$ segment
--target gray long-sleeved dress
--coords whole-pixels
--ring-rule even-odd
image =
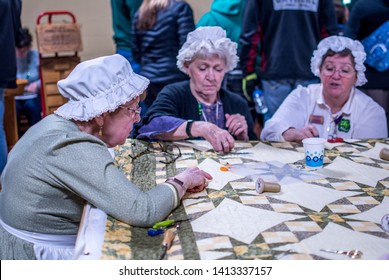
[[[19,230],[48,234],[72,235],[77,234],[81,218],[83,207],[86,201],[110,215],[129,224],[137,226],[148,226],[165,218],[179,203],[178,194],[172,186],[166,183],[160,184],[147,192],[143,192],[128,180],[124,175],[114,164],[111,156],[104,143],[95,137],[83,132],[71,121],[62,118],[53,114],[47,117],[31,128],[27,132],[17,143],[9,155],[8,162],[1,179],[3,189],[0,193],[0,217],[4,223]],[[4,255],[4,248],[10,245],[9,237],[1,229],[0,234],[0,244],[1,258],[9,258]]]

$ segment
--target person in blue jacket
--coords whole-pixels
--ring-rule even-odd
[[[141,68],[140,74],[148,78],[150,82],[146,99],[141,103],[142,107],[142,116],[152,104],[160,90],[165,86],[173,82],[186,80],[187,76],[180,71],[176,65],[176,57],[180,48],[184,44],[187,34],[195,29],[193,13],[191,6],[186,1],[172,0],[144,0],[138,11],[134,17],[132,29],[132,49],[135,60],[140,64]]]
[[[21,39],[16,48],[17,58],[17,78],[29,81],[24,90],[24,94],[15,96],[18,123],[20,123],[21,115],[25,115],[28,121],[28,125],[31,126],[40,121],[42,117],[42,111],[40,93],[41,83],[39,73],[39,54],[37,50],[31,49],[32,43],[32,36],[27,28],[23,28],[21,34]],[[21,136],[22,132],[19,125],[19,136]]]

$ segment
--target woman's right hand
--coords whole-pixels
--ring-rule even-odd
[[[285,141],[292,142],[300,142],[304,139],[307,138],[315,137],[319,136],[319,133],[315,126],[309,124],[304,127],[305,128],[298,129],[294,128],[290,128],[283,133],[282,135]]]
[[[208,173],[202,170],[197,167],[192,167],[188,168],[174,177],[184,183],[184,187],[186,188],[187,192],[200,192],[205,189],[208,185],[208,181],[213,179],[213,177]]]

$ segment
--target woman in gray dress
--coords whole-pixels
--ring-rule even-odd
[[[82,62],[73,70],[67,78],[58,82],[58,87],[62,95],[69,100],[54,113],[48,116],[27,131],[10,152],[1,180],[3,189],[0,193],[0,259],[69,259],[73,258],[75,244],[84,206],[87,203],[124,222],[137,226],[146,227],[164,219],[179,203],[186,191],[195,192],[204,190],[211,175],[197,168],[190,168],[163,183],[159,184],[147,192],[143,192],[128,180],[125,176],[115,165],[108,149],[124,143],[134,124],[140,120],[140,109],[138,104],[149,83],[148,79],[134,73],[128,61],[120,55],[113,55]]]

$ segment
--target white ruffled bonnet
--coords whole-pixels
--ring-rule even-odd
[[[67,77],[57,83],[58,89],[63,96],[69,101],[57,109],[54,113],[66,119],[71,119],[81,121],[88,121],[106,112],[113,112],[120,106],[134,99],[143,93],[147,88],[149,83],[148,79],[135,73],[130,64],[123,56],[116,54],[114,55],[101,57],[83,62],[77,65]]]
[[[193,57],[204,49],[209,53],[219,53],[220,51],[224,53],[226,58],[226,72],[233,70],[236,66],[238,62],[239,58],[237,55],[237,44],[226,37],[226,31],[220,27],[216,26],[202,26],[204,27],[199,27],[193,31],[188,33],[186,41],[183,45],[179,51],[177,58],[177,67],[183,72],[187,74],[186,70],[184,66],[185,62],[192,61]]]
[[[347,37],[341,36],[330,36],[320,41],[317,48],[313,53],[313,57],[311,59],[311,71],[315,76],[320,77],[320,66],[322,62],[323,55],[330,49],[335,52],[339,52],[347,48],[351,51],[354,58],[355,66],[357,73],[357,77],[356,86],[360,86],[366,83],[367,81],[364,73],[366,69],[364,62],[366,58],[366,54],[363,45],[357,40],[353,40]]]

